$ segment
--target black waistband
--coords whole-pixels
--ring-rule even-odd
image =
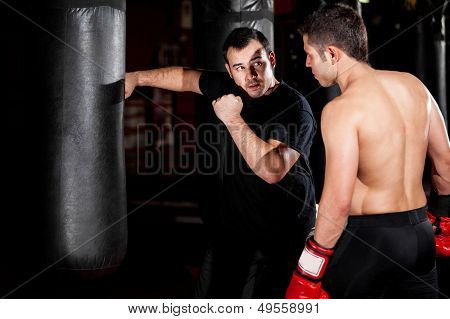
[[[426,206],[408,211],[378,214],[358,216],[349,216],[347,226],[379,227],[391,227],[407,225],[415,225],[427,220],[426,210]]]

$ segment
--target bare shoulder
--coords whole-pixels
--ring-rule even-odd
[[[410,81],[420,81],[413,75],[407,72],[394,71],[388,70],[375,70],[377,76],[395,79],[398,79]]]
[[[335,98],[331,101],[327,103],[323,111],[323,114],[328,115],[332,115],[336,116],[341,114],[345,115],[352,114],[356,114],[357,109],[361,106],[361,100],[365,98],[362,92],[357,92],[348,90],[349,91],[342,94]]]
[[[392,71],[382,70],[376,70],[377,77],[382,83],[386,83],[390,87],[398,90],[402,88],[407,90],[409,94],[413,93],[425,96],[428,92],[425,86],[420,79],[413,75],[409,73],[405,72]]]
[[[342,94],[331,101],[325,106],[322,112],[321,121],[322,126],[334,125],[338,125],[340,122],[344,125],[349,125],[353,122],[357,121],[361,114],[360,105],[359,96],[355,94]]]

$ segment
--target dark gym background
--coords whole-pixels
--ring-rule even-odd
[[[0,228],[0,294],[10,298],[188,298],[197,277],[206,241],[206,234],[201,218],[203,209],[213,206],[210,182],[195,173],[193,160],[187,168],[177,160],[165,161],[164,165],[178,171],[170,174],[150,174],[153,168],[147,158],[156,152],[166,153],[183,151],[186,156],[193,156],[195,148],[193,131],[181,126],[186,132],[187,140],[173,139],[169,135],[159,135],[149,144],[145,134],[152,131],[145,123],[174,127],[183,123],[195,125],[203,115],[198,111],[203,102],[190,93],[177,94],[157,89],[139,88],[125,104],[124,117],[124,141],[127,177],[128,245],[127,254],[122,265],[115,273],[98,278],[78,278],[59,273],[45,263],[45,249],[42,239],[42,189],[38,181],[42,178],[40,148],[36,138],[43,126],[39,109],[35,107],[33,97],[39,94],[42,73],[40,67],[43,56],[38,49],[40,36],[44,31],[35,23],[40,5],[29,1],[0,0],[0,28],[1,32],[0,65],[3,82],[1,86],[3,171]],[[448,103],[447,84],[450,64],[448,31],[450,12],[443,0],[369,0],[363,1],[345,1],[361,11],[369,32],[370,62],[374,67],[411,72],[423,80],[430,89],[446,116]],[[204,23],[199,12],[214,1],[228,3],[220,0],[128,0],[126,18],[126,71],[133,71],[173,65],[205,67],[204,47],[208,45],[220,51],[222,43],[218,39],[206,37]],[[305,58],[302,41],[296,29],[303,18],[323,1],[273,0],[273,41],[277,58],[276,75],[307,96],[317,120],[325,103],[339,92],[334,88],[322,89],[304,66]],[[320,133],[311,154],[318,197],[323,183],[324,159]],[[449,261],[439,260],[442,282],[448,282]],[[450,287],[442,285],[441,290],[448,295]],[[424,185],[429,190],[429,182],[425,176]]]

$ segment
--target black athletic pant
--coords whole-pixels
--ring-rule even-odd
[[[435,264],[435,245],[433,229],[426,216],[426,207],[417,209],[403,212],[361,216],[350,216],[346,229],[337,243],[335,253],[323,279],[323,287],[329,293],[331,298],[438,298],[437,278]]]

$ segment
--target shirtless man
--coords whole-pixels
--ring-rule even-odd
[[[433,229],[426,216],[426,198],[422,185],[422,178],[427,151],[436,170],[433,179],[436,190],[442,197],[450,193],[450,153],[449,140],[442,115],[435,101],[423,84],[411,74],[377,70],[368,65],[367,34],[362,18],[350,7],[336,4],[323,7],[309,17],[302,28],[304,48],[307,55],[306,64],[322,86],[327,87],[337,83],[343,93],[325,106],[322,115],[322,132],[326,153],[326,166],[324,187],[319,207],[314,236],[308,240],[286,294],[286,298],[380,298],[384,296],[406,298],[434,298],[438,296],[435,262],[435,246]]]

